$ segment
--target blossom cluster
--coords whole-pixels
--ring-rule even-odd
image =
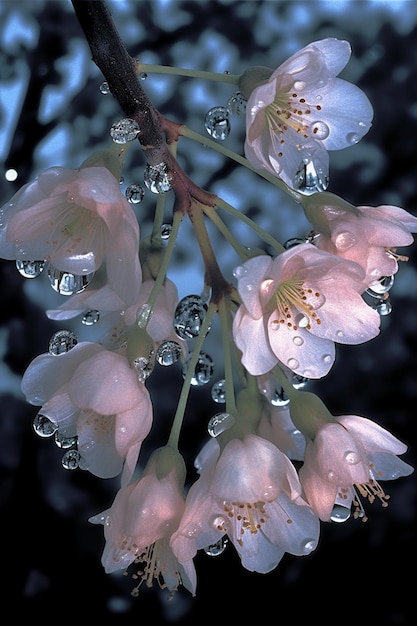
[[[325,378],[335,363],[337,344],[356,345],[370,341],[380,333],[383,308],[403,256],[396,249],[412,244],[417,218],[398,206],[355,206],[327,190],[329,179],[329,152],[356,144],[370,128],[374,110],[365,94],[357,87],[337,77],[350,58],[350,44],[331,38],[311,43],[274,70],[252,67],[239,77],[240,96],[246,103],[246,136],[244,151],[249,167],[260,173],[266,171],[302,208],[312,228],[303,238],[275,244],[276,254],[252,252],[233,240],[241,258],[230,277],[222,276],[203,221],[227,206],[217,196],[198,196],[189,182],[190,216],[205,265],[201,296],[192,294],[180,300],[177,287],[168,276],[169,264],[186,210],[176,210],[168,245],[155,236],[143,237],[132,204],[120,190],[122,143],[134,144],[137,132],[84,162],[77,170],[53,166],[22,187],[1,209],[0,257],[13,261],[26,278],[47,274],[52,287],[64,297],[62,305],[46,313],[59,323],[79,316],[100,319],[102,334],[99,340],[78,342],[75,334],[62,329],[52,338],[48,350],[29,363],[21,387],[29,403],[40,408],[33,425],[41,436],[53,436],[66,451],[64,466],[79,468],[103,479],[120,477],[120,488],[107,509],[89,520],[104,527],[103,565],[107,573],[134,567],[138,585],[156,582],[174,592],[181,583],[194,596],[198,582],[194,562],[198,550],[219,555],[230,540],[244,568],[265,574],[276,567],[285,553],[304,557],[318,548],[322,522],[343,522],[351,516],[367,519],[366,503],[376,500],[386,507],[389,497],[380,483],[408,475],[414,470],[400,458],[408,447],[369,418],[348,414],[334,417],[318,396],[304,388],[310,380]],[[225,379],[217,390],[225,409],[210,420],[208,441],[196,454],[195,463],[198,479],[191,484],[181,450],[181,431],[189,385],[207,374],[202,347],[209,338],[210,321],[217,313],[222,327]],[[157,375],[156,362],[166,366],[181,362],[184,389],[175,411],[170,438],[142,461],[141,447],[158,418],[148,386],[149,377]],[[179,194],[176,183],[185,179],[166,162],[163,168],[148,163],[146,184],[156,195]]]

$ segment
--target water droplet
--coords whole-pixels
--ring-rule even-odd
[[[211,418],[208,423],[207,428],[209,435],[214,438],[232,426],[235,422],[235,418],[228,413],[218,413]]]
[[[358,133],[354,132],[350,132],[346,137],[347,142],[352,145],[358,143],[361,138],[361,137]]]
[[[306,328],[310,322],[309,318],[303,314],[301,313],[300,313],[295,316],[294,321],[296,325],[300,328]]]
[[[309,379],[305,377],[298,374],[293,374],[292,379],[291,378],[294,389],[300,389],[305,388],[309,381]]]
[[[64,449],[68,449],[72,448],[76,445],[78,440],[77,436],[70,436],[64,432],[64,434],[58,430],[55,434],[55,443],[59,448]]]
[[[137,374],[138,380],[139,382],[144,383],[153,371],[155,362],[155,353],[152,349],[147,356],[138,356],[133,362],[133,366]]]
[[[101,93],[105,95],[109,94],[110,93],[110,89],[109,84],[105,81],[101,83],[99,88]]]
[[[304,342],[303,338],[299,336],[294,336],[293,339],[293,343],[297,346],[301,346]]]
[[[139,328],[146,328],[151,316],[152,312],[152,307],[147,303],[145,303],[139,307],[136,313],[136,323]]]
[[[306,242],[306,239],[305,239],[294,237],[295,238],[291,238],[286,241],[285,241],[283,245],[285,249],[289,249],[295,246]]]
[[[50,437],[54,435],[58,428],[58,426],[48,418],[43,415],[39,412],[36,416],[33,422],[33,428],[37,435],[44,438]]]
[[[229,114],[227,108],[222,106],[217,106],[210,109],[205,116],[205,126],[207,133],[215,139],[221,140],[225,140],[228,136],[230,132],[230,127]]]
[[[283,389],[281,388],[279,389],[275,389],[270,399],[270,403],[274,406],[279,407],[287,406],[290,402],[290,400]]]
[[[339,338],[343,337],[343,331],[339,330],[336,331],[336,336]]]
[[[64,469],[70,470],[74,470],[78,468],[80,463],[81,455],[77,450],[73,449],[74,450],[68,450],[63,456],[61,462]]]
[[[271,320],[270,325],[271,330],[276,331],[279,329],[281,324],[280,324],[279,320]]]
[[[247,274],[248,270],[246,267],[242,266],[239,266],[232,270],[233,276],[237,279],[243,278],[246,274]]]
[[[213,365],[213,361],[211,357],[204,352],[200,352],[199,356],[193,375],[191,379],[191,385],[196,386],[203,386],[209,382],[213,374],[214,369]],[[183,379],[186,376],[189,365],[191,358],[191,356],[184,365],[182,371]]]
[[[246,111],[246,106],[247,102],[238,90],[236,93],[231,96],[227,102],[227,107],[226,105],[227,111],[231,114],[236,115],[240,115]]]
[[[180,357],[182,353],[181,346],[177,342],[169,340],[161,343],[157,349],[156,354],[156,359],[159,364],[165,366],[169,366],[175,363]]]
[[[201,327],[207,311],[207,306],[201,297],[197,295],[188,295],[181,299],[177,305],[174,315],[174,329],[178,336],[183,339],[191,339],[197,337],[201,331]]]
[[[145,194],[144,188],[140,185],[136,184],[131,184],[126,188],[125,193],[126,199],[132,204],[136,204],[140,203],[143,199]]]
[[[168,223],[165,223],[161,225],[161,239],[166,240],[168,240],[171,234],[172,230],[172,225]]]
[[[373,294],[382,295],[390,291],[394,283],[394,275],[390,276],[385,276],[376,281],[369,286],[367,290],[370,295],[375,295]]]
[[[226,383],[225,379],[221,379],[214,384],[211,389],[211,396],[214,402],[221,404],[221,403],[225,403],[226,395],[225,387]]]
[[[82,316],[82,320],[81,320],[84,325],[89,326],[96,324],[99,321],[100,317],[100,312],[97,310],[87,310],[83,312]]]
[[[146,165],[144,175],[144,182],[147,188],[153,193],[158,194],[165,193],[172,189],[173,184],[172,177],[168,170],[166,163],[163,162],[156,165]]]
[[[134,120],[129,118],[125,118],[116,122],[111,126],[110,130],[110,134],[114,142],[118,144],[125,144],[132,141],[136,139],[140,131],[139,124]]]
[[[320,168],[316,168],[312,160],[306,159],[300,164],[294,178],[294,187],[301,192],[308,195],[318,192],[324,191],[327,189],[329,182],[327,174]]]
[[[347,250],[351,248],[356,245],[357,239],[353,233],[348,232],[344,232],[337,235],[334,242],[337,249],[342,252]]]
[[[42,272],[46,263],[44,260],[40,261],[19,260],[19,258],[16,262],[16,267],[20,274],[25,278],[35,278],[39,276]]]
[[[52,289],[62,296],[69,296],[84,291],[90,283],[96,273],[94,272],[84,275],[77,275],[67,272],[63,272],[50,265],[48,268],[48,275]]]
[[[392,305],[390,301],[386,299],[385,300],[381,300],[374,306],[375,310],[379,313],[380,316],[384,316],[389,315],[392,311]]]
[[[295,81],[293,86],[295,91],[300,91],[304,89],[306,85],[307,84],[303,81]]]
[[[350,517],[351,513],[350,509],[341,505],[337,504],[335,504],[333,508],[332,512],[330,516],[330,520],[337,523],[342,523],[347,521]]]
[[[218,556],[223,553],[227,546],[228,540],[227,536],[226,535],[221,538],[214,544],[212,544],[204,548],[204,552],[209,556],[213,557]]]
[[[49,342],[49,353],[55,356],[66,353],[74,347],[78,342],[76,335],[72,331],[66,330],[62,330],[56,332],[51,338]]]
[[[354,465],[360,463],[361,460],[359,455],[354,451],[348,451],[344,454],[344,458],[346,462],[350,465]]]
[[[328,364],[333,362],[333,357],[331,355],[327,354],[325,356],[324,354],[322,358],[324,363]]]
[[[310,128],[313,138],[317,139],[322,140],[326,139],[329,136],[330,130],[328,126],[325,122],[321,121],[316,121],[311,124]]]
[[[148,76],[149,75],[145,72],[141,72],[139,75],[139,79],[142,80],[146,80]]]
[[[287,361],[287,366],[291,369],[296,369],[298,366],[299,368],[299,362],[294,358],[289,358]]]
[[[310,553],[315,549],[317,545],[317,541],[312,539],[306,539],[303,546],[303,554],[306,555]]]

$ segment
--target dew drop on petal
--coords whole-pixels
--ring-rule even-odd
[[[144,175],[144,181],[145,185],[152,193],[159,194],[165,193],[171,190],[173,186],[173,180],[171,175],[168,171],[166,163],[162,162],[156,165],[146,165]]]
[[[208,134],[215,139],[220,140],[225,140],[228,136],[230,132],[230,127],[229,114],[227,108],[222,106],[217,106],[210,109],[205,116],[205,127]]]
[[[69,449],[74,447],[77,443],[78,439],[76,435],[72,436],[68,435],[68,433],[62,432],[59,429],[55,434],[55,442],[56,446],[62,449]]]
[[[81,455],[77,450],[73,449],[74,450],[68,450],[63,456],[61,462],[64,469],[70,470],[74,470],[78,468],[80,463]]]
[[[311,124],[310,128],[312,136],[316,139],[323,140],[325,139],[329,136],[330,130],[328,126],[325,122],[321,121],[316,121]]]
[[[380,300],[373,308],[378,312],[380,316],[384,316],[389,315],[392,311],[392,305],[390,301],[386,299],[384,300]]]
[[[247,273],[248,271],[246,267],[242,266],[239,266],[234,269],[233,270],[233,276],[237,279],[243,278]]]
[[[299,237],[294,237],[289,239],[284,242],[283,247],[286,249],[290,249],[297,245],[301,244],[306,242],[306,239],[298,238]]]
[[[294,358],[289,358],[287,361],[287,365],[290,369],[294,369],[298,367],[299,366],[299,362]]]
[[[156,354],[156,360],[160,365],[165,366],[169,366],[177,362],[181,355],[182,351],[180,344],[174,341],[169,340],[160,344],[157,349]]]
[[[350,508],[348,508],[338,504],[335,504],[333,508],[330,516],[330,520],[337,523],[341,523],[345,522],[350,518],[351,514]]]
[[[301,313],[300,313],[296,315],[294,319],[296,325],[301,328],[305,328],[308,326],[309,322],[309,318],[303,314]]]
[[[332,363],[333,359],[333,357],[331,355],[327,354],[325,355],[323,355],[322,360],[323,358],[323,362],[327,364]]]
[[[295,91],[300,91],[304,89],[306,85],[307,84],[303,81],[295,81],[293,86]]]
[[[33,428],[37,435],[41,437],[46,438],[53,436],[59,427],[52,421],[48,418],[43,415],[39,412],[36,416],[33,422]]]
[[[357,243],[357,239],[353,233],[348,232],[344,232],[337,235],[334,242],[336,247],[339,251],[343,252],[353,247]]]
[[[42,272],[47,262],[43,260],[39,261],[21,260],[17,259],[16,262],[16,267],[20,274],[25,278],[35,278],[39,276]]]
[[[215,543],[203,548],[205,553],[209,556],[213,557],[221,555],[225,550],[227,546],[228,540],[227,536],[223,536]]]
[[[297,346],[301,346],[304,342],[303,338],[299,336],[294,336],[293,339],[293,343]]]
[[[92,280],[96,272],[84,275],[77,275],[67,272],[63,272],[50,265],[48,268],[48,276],[52,289],[59,294],[65,296],[69,296],[75,293],[79,293],[85,290]]]
[[[192,376],[190,383],[194,386],[202,386],[208,383],[213,375],[214,369],[213,361],[211,357],[207,354],[205,352],[201,351],[198,358],[197,363]],[[184,365],[182,369],[182,373],[184,380],[187,374],[191,357],[190,357]]]
[[[184,297],[179,302],[174,313],[174,329],[178,336],[183,339],[192,339],[196,337],[200,334],[201,329],[207,310],[207,306],[201,297],[201,296],[192,294]]]
[[[390,276],[386,276],[382,277],[370,285],[367,290],[370,295],[382,295],[388,292],[392,287],[394,283],[394,275]]]
[[[296,389],[300,389],[305,388],[309,381],[309,379],[305,377],[298,374],[293,374],[292,379],[291,379],[293,387]]]
[[[225,412],[223,413],[219,413],[213,416],[209,421],[207,426],[208,434],[214,438],[232,426],[235,422],[235,418],[230,414]]]
[[[351,132],[347,134],[346,139],[349,144],[353,145],[359,142],[361,138],[361,137],[358,133],[354,132]]]
[[[303,554],[306,555],[312,552],[317,546],[317,541],[313,539],[306,539],[303,545]]]
[[[360,463],[361,460],[359,455],[354,451],[347,451],[344,455],[344,460],[350,465],[354,465]]]
[[[49,342],[49,354],[56,356],[66,353],[74,347],[78,342],[76,335],[72,331],[66,330],[62,330],[56,332],[51,338]]]
[[[274,392],[270,398],[270,403],[274,406],[278,407],[282,407],[287,406],[290,402],[290,400],[283,389],[281,388],[279,389],[275,389]]]
[[[297,170],[294,179],[294,188],[307,195],[308,195],[318,192],[324,191],[328,188],[329,181],[327,173],[323,172],[321,168],[316,168],[313,161],[309,159],[304,159]]]
[[[139,383],[144,383],[151,374],[154,368],[155,360],[155,354],[153,350],[146,356],[140,356],[133,360],[133,366],[136,372],[138,379]]]
[[[143,199],[145,194],[145,190],[141,185],[137,184],[131,184],[126,188],[125,193],[126,199],[132,204],[136,204],[140,203]]]
[[[222,379],[213,384],[213,385],[211,389],[211,396],[213,400],[213,401],[220,404],[225,403],[226,398],[226,394],[225,387],[226,383],[224,379]]]
[[[139,124],[134,120],[129,118],[125,118],[116,122],[111,126],[110,130],[110,134],[114,142],[118,144],[125,144],[132,141],[136,139],[140,131]]]
[[[96,324],[99,321],[100,317],[100,313],[98,310],[92,309],[91,310],[87,310],[83,312],[81,321],[84,325],[89,326]]]

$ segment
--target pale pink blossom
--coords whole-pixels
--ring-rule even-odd
[[[380,324],[379,314],[366,304],[361,295],[363,291],[363,269],[357,264],[320,250],[310,243],[295,245],[273,259],[266,255],[254,257],[235,270],[238,283],[238,290],[242,303],[233,320],[233,335],[235,343],[242,353],[242,364],[253,375],[263,375],[280,363],[299,375],[309,378],[321,378],[327,374],[335,361],[335,343],[350,344],[364,343],[378,335]]]
[[[299,472],[300,479],[306,500],[322,521],[330,521],[335,504],[342,505],[348,510],[353,506],[354,516],[366,518],[360,497],[372,503],[377,498],[386,507],[389,498],[378,481],[393,480],[410,474],[415,470],[396,456],[406,453],[407,447],[389,432],[369,419],[353,415],[334,417],[334,422],[324,422],[318,429],[313,439],[309,439],[306,446],[304,463]]]
[[[227,534],[241,558],[242,565],[248,570],[265,573],[274,569],[286,552],[296,555],[306,555],[316,548],[319,535],[319,520],[301,497],[301,487],[294,467],[286,456],[272,443],[254,434],[249,434],[242,439],[232,438],[222,450],[216,440],[212,440],[199,457],[200,478],[191,486],[186,499],[185,511],[178,529],[172,534],[171,545],[174,553],[180,562],[186,562],[193,558],[198,550],[215,544]]]
[[[90,522],[104,525],[104,533],[106,542],[102,557],[102,563],[107,573],[128,568],[133,562],[143,564],[136,577],[140,579],[136,592],[142,583],[152,586],[154,580],[174,593],[181,583],[194,595],[196,587],[196,574],[192,559],[182,563],[178,562],[169,545],[170,536],[177,528],[184,510],[185,501],[184,496],[185,464],[179,453],[167,445],[153,452],[139,479],[121,488],[118,492],[110,508],[102,513],[91,518]]]
[[[373,109],[367,97],[359,87],[337,77],[347,64],[351,54],[350,43],[332,37],[311,43],[293,55],[281,65],[265,80],[265,76],[260,76],[261,81],[249,94],[246,110],[246,127],[245,156],[255,168],[264,169],[282,178],[290,187],[302,189],[300,175],[305,169],[306,178],[317,175],[318,188],[311,187],[310,192],[327,187],[329,157],[327,151],[343,149],[356,143],[369,131],[373,116]],[[305,184],[307,192],[311,182],[306,179]],[[256,82],[256,71],[252,77]]]
[[[356,262],[364,268],[365,274],[363,281],[365,288],[370,286],[381,278],[394,275],[398,270],[398,260],[408,260],[396,253],[396,248],[411,245],[414,240],[411,232],[417,232],[417,218],[400,207],[388,205],[382,205],[377,207],[363,206],[355,207],[345,202],[341,202],[337,196],[326,193],[306,202],[306,215],[311,222],[316,232],[314,243],[318,248],[325,250],[342,258]]]
[[[22,381],[22,390],[28,402],[41,407],[40,413],[58,426],[58,436],[77,437],[77,450],[81,456],[80,467],[102,478],[116,477],[122,471],[122,484],[127,483],[133,475],[142,443],[152,427],[152,405],[149,393],[145,386],[138,381],[137,375],[123,355],[107,350],[97,343],[81,342],[65,353],[59,355],[43,354],[34,359],[25,372]]]
[[[107,168],[99,166],[71,169],[52,167],[45,171],[34,181],[23,186],[1,210],[3,226],[0,230],[0,256],[5,259],[28,260],[46,260],[56,269],[79,276],[93,274],[105,262],[106,280],[110,288],[122,303],[129,305],[138,298],[142,277],[141,267],[139,261],[139,226],[132,207],[121,193],[119,182]]]

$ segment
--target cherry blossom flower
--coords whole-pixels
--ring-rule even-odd
[[[178,529],[172,534],[171,547],[180,562],[186,562],[193,558],[198,550],[217,543],[226,533],[240,556],[243,567],[251,571],[265,573],[274,569],[286,552],[296,555],[306,555],[316,548],[319,535],[319,521],[301,497],[301,489],[295,469],[287,457],[270,442],[254,434],[249,434],[242,439],[232,438],[222,450],[215,439],[199,457],[201,476],[191,487],[186,499],[185,511]]]
[[[241,92],[250,91],[246,109],[246,126],[245,155],[254,168],[263,169],[277,175],[291,187],[308,193],[325,189],[328,184],[328,150],[339,150],[357,143],[369,130],[373,116],[373,109],[366,95],[355,85],[336,77],[348,63],[351,53],[349,42],[332,38],[327,38],[310,44],[289,58],[265,79],[265,71],[260,76],[261,82],[252,89],[246,86],[249,80],[256,79],[256,68],[243,75],[241,81]]]
[[[81,342],[67,352],[59,355],[43,354],[35,358],[26,370],[22,380],[22,390],[30,404],[41,406],[40,413],[58,426],[58,437],[77,437],[77,450],[81,456],[80,467],[102,478],[116,477],[122,470],[122,485],[129,481],[135,469],[142,442],[149,432],[152,424],[152,406],[149,393],[145,386],[138,382],[137,375],[123,355],[110,351],[95,343]]]
[[[360,498],[366,499],[371,503],[378,498],[383,507],[387,506],[389,498],[378,481],[390,480],[409,475],[415,470],[396,456],[406,453],[407,447],[385,429],[366,418],[353,415],[335,417],[335,422],[325,422],[319,427],[315,436],[307,441],[304,464],[298,472],[306,500],[322,521],[330,521],[335,505],[341,505],[349,510],[353,504],[355,517],[366,518]]]
[[[306,200],[305,208],[306,214],[316,231],[316,235],[313,241],[318,248],[325,250],[342,258],[351,260],[362,266],[365,271],[363,282],[366,288],[370,286],[381,278],[394,275],[398,270],[398,260],[408,260],[395,252],[397,247],[408,246],[413,243],[414,239],[411,233],[417,231],[417,218],[400,207],[388,205],[382,205],[377,207],[361,206],[355,207],[332,194],[324,193],[319,197]]]
[[[123,305],[133,303],[138,297],[142,276],[139,260],[139,228],[137,219],[131,206],[121,192],[119,182],[107,168],[98,166],[73,169],[52,167],[45,171],[34,181],[23,186],[1,210],[3,227],[0,231],[0,256],[5,259],[28,260],[46,260],[57,270],[80,276],[90,275],[100,268],[104,260],[108,285]]]
[[[366,304],[361,296],[363,289],[363,271],[360,266],[318,249],[310,243],[295,245],[273,259],[265,255],[252,258],[236,269],[235,274],[242,303],[234,317],[233,326],[234,341],[242,353],[242,364],[253,375],[262,375],[269,371],[279,362],[297,374],[310,378],[320,378],[327,374],[335,359],[335,343],[359,344],[374,338],[379,333],[380,319],[378,313]]]
[[[128,568],[133,562],[143,564],[143,568],[134,576],[140,580],[136,593],[143,582],[150,587],[154,580],[173,593],[181,583],[194,595],[196,587],[196,573],[191,559],[183,563],[179,563],[170,548],[169,541],[172,534],[177,528],[184,510],[184,496],[185,464],[179,453],[167,445],[153,452],[139,479],[121,488],[117,494],[110,509],[89,519],[90,523],[103,524],[106,542],[102,557],[102,563],[107,573]]]

